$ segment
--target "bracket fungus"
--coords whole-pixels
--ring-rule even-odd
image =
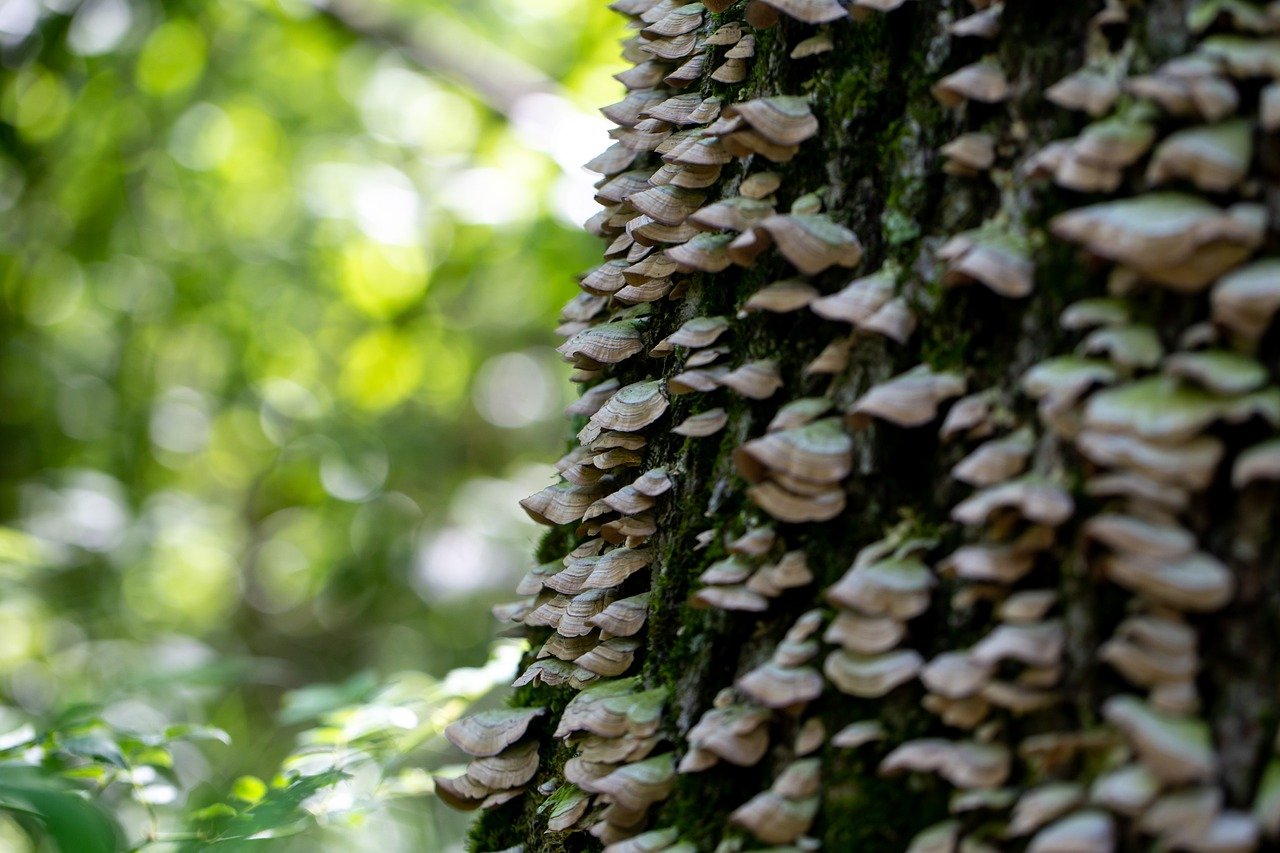
[[[902,427],[917,427],[925,425],[937,417],[940,404],[964,393],[966,385],[965,377],[952,373],[935,373],[925,365],[920,365],[907,372],[874,386],[861,396],[846,413],[846,420],[852,427],[866,426],[872,418],[878,418]]]
[[[1052,231],[1061,238],[1084,245],[1093,254],[1119,262],[1146,277],[1181,291],[1198,291],[1248,257],[1262,240],[1266,216],[1257,205],[1241,203],[1224,210],[1204,200],[1177,193],[1154,193],[1134,198],[1097,204],[1060,214],[1051,222]]]
[[[932,91],[935,98],[945,107],[953,108],[961,106],[968,101],[977,101],[990,104],[999,103],[1009,98],[1011,94],[1010,86],[1003,70],[995,60],[984,60],[960,69],[944,77],[935,84]]]

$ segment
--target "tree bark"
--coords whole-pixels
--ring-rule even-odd
[[[605,713],[579,697],[624,683],[566,664],[538,674],[538,654],[554,627],[528,627],[528,610],[584,593],[542,588],[524,608],[533,680],[515,691],[514,705],[550,709],[532,728],[542,761],[523,793],[486,811],[472,835],[473,850],[588,851],[648,831],[649,849],[726,850],[789,847],[876,851],[969,849],[1257,849],[1276,842],[1277,619],[1280,594],[1276,445],[1277,335],[1268,329],[1280,275],[1233,321],[1231,277],[1263,274],[1274,247],[1275,140],[1265,111],[1280,65],[1266,12],[1165,0],[1138,5],[1009,1],[991,38],[955,33],[981,28],[973,3],[915,0],[883,13],[870,1],[821,27],[799,21],[784,10],[825,5],[791,1],[770,27],[770,5],[737,3],[700,21],[700,41],[749,15],[755,54],[741,83],[714,79],[732,44],[698,44],[706,65],[689,88],[656,87],[668,97],[697,92],[726,106],[787,94],[803,98],[819,126],[793,156],[742,139],[772,153],[729,157],[703,205],[740,195],[747,177],[776,171],[775,210],[824,215],[858,235],[862,259],[802,276],[784,235],[749,263],[749,250],[721,272],[677,272],[667,297],[633,307],[613,295],[584,326],[640,318],[639,346],[620,331],[627,358],[577,361],[586,383],[659,381],[670,406],[636,433],[648,442],[629,466],[575,457],[578,496],[602,497],[661,467],[675,484],[648,510],[599,504],[551,530],[541,550],[535,589],[570,551],[603,535],[605,554],[627,543],[650,557],[607,596],[650,595],[624,693],[661,692],[662,718],[653,737],[636,718],[589,738]],[[764,435],[786,402],[825,397],[845,437],[815,470],[751,464],[741,446]],[[827,297],[878,271],[891,288],[856,292],[909,307],[915,329],[835,321],[815,304],[780,313],[743,308],[768,283],[799,278]],[[664,776],[663,765],[715,747],[689,733],[716,706],[760,722],[770,745],[762,757]],[[1215,179],[1175,155],[1185,132],[1234,120],[1244,119],[1244,173]],[[844,504],[829,520],[790,522],[759,491],[766,484]],[[649,351],[694,318],[726,317],[728,329],[712,344],[651,358]],[[1086,67],[1114,85],[1087,114],[1050,86]],[[769,566],[802,551],[813,581],[756,596]],[[777,368],[778,391],[745,397],[716,367]],[[941,149],[962,134],[986,134],[992,157],[963,173]],[[677,393],[688,358],[722,346],[706,392]],[[753,610],[696,605],[713,565],[733,594]],[[728,416],[723,430],[697,439],[670,431],[690,416],[718,408]],[[899,634],[882,643],[830,633],[841,617]],[[733,555],[729,542],[769,527],[777,535],[765,552]],[[770,660],[793,678],[777,701],[758,685]],[[584,764],[579,753],[597,756],[630,737],[636,748],[625,760]],[[814,372],[813,360],[836,342],[848,342],[846,363]],[[1064,138],[1087,180],[1041,151]],[[1103,120],[1121,131],[1120,149],[1089,147]],[[1097,207],[1165,192],[1160,209]],[[641,201],[613,206],[612,244]],[[610,773],[648,761],[649,788]],[[1164,243],[1150,233],[1168,210],[1181,217]],[[660,149],[621,167],[652,172],[664,163]],[[830,50],[796,57],[798,45],[828,36]],[[1163,63],[1194,54],[1202,65],[1169,71]],[[548,830],[549,817],[581,813],[571,827]],[[722,123],[707,131],[737,155]],[[661,34],[641,43],[678,53]],[[642,132],[680,132],[654,121]],[[894,380],[917,369],[911,390]],[[1193,447],[1210,458],[1194,472]],[[875,736],[846,747],[856,730]],[[621,142],[642,148],[632,127]]]

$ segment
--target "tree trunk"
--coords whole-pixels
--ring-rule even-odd
[[[856,0],[847,16],[836,0],[709,3],[720,12],[649,0],[614,4],[654,25],[626,47],[635,62],[661,57],[625,77],[634,93],[607,113],[622,125],[601,193],[611,205],[595,224],[611,250],[566,317],[567,353],[588,389],[573,424],[589,447],[562,463],[569,481],[525,502],[532,515],[555,525],[511,612],[534,643],[514,705],[546,708],[514,747],[526,720],[488,719],[482,745],[453,730],[472,752],[540,748],[537,775],[486,776],[496,759],[478,757],[466,781],[441,784],[441,795],[463,807],[490,806],[473,831],[474,850],[738,850],[773,846],[843,850],[1122,849],[1250,850],[1273,843],[1280,825],[1280,764],[1276,764],[1277,492],[1277,335],[1267,328],[1280,299],[1273,216],[1279,62],[1276,14],[1230,2],[1067,3]],[[664,100],[693,93],[743,107],[715,115],[711,104]],[[647,622],[628,641],[634,614],[648,592]],[[691,190],[651,190],[670,178]],[[680,262],[669,282],[659,262]]]

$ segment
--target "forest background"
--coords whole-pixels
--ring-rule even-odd
[[[577,225],[594,211],[584,162],[608,144],[594,107],[617,99],[619,18],[593,0],[331,0],[0,0],[0,704],[0,849],[173,849],[272,839],[272,849],[459,850],[467,821],[429,797],[429,773],[459,760],[438,735],[445,723],[513,674],[517,648],[496,644],[487,610],[526,568],[537,533],[516,502],[550,481],[570,389],[551,340],[557,310],[599,248]]]

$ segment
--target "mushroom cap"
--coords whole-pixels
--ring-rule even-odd
[[[1147,557],[1179,557],[1190,553],[1194,550],[1196,542],[1195,536],[1187,530],[1171,522],[1164,522],[1113,513],[1102,513],[1091,518],[1084,523],[1083,530],[1086,535],[1114,550],[1134,552]]]
[[[861,564],[856,563],[840,580],[826,590],[825,596],[832,604],[854,610],[868,616],[887,616],[899,620],[910,620],[927,610],[930,600],[929,591],[936,582],[933,574],[927,565],[917,559],[892,557]]]
[[[862,325],[893,298],[898,274],[890,267],[884,267],[871,275],[856,279],[835,294],[813,300],[810,307],[813,312],[826,319],[842,321],[855,325]]]
[[[834,735],[831,740],[831,745],[840,748],[857,748],[867,743],[884,739],[885,733],[883,725],[877,720],[866,720],[849,724]]]
[[[1064,356],[1043,360],[1023,374],[1020,386],[1031,398],[1065,404],[1071,404],[1093,386],[1110,384],[1116,380],[1117,374],[1114,368],[1104,361],[1073,356]]]
[[[788,667],[769,660],[736,679],[735,686],[742,692],[767,708],[783,708],[811,701],[822,694],[824,686],[822,675],[811,667]]]
[[[902,744],[885,757],[879,768],[880,775],[893,775],[903,772],[935,772],[956,787],[964,789],[985,788],[997,788],[1004,783],[1010,771],[1011,757],[1006,747],[998,744],[987,744],[969,741],[954,742],[941,739],[922,739]]]
[[[641,339],[643,324],[640,320],[627,320],[589,327],[571,338],[557,350],[567,360],[586,367],[618,363],[644,349]]]
[[[984,488],[954,507],[951,514],[954,520],[967,525],[981,525],[989,521],[993,514],[1002,510],[1013,510],[1030,522],[1055,527],[1067,521],[1074,511],[1074,502],[1068,492],[1058,485],[1030,475],[1019,479]]]
[[[713,273],[723,271],[733,262],[727,249],[733,238],[732,234],[720,234],[700,233],[680,245],[671,247],[665,250],[666,255],[684,272],[697,271]]]
[[[898,620],[888,617],[865,616],[848,610],[842,610],[827,628],[823,638],[826,642],[838,645],[855,654],[872,655],[886,652],[898,645],[906,635],[905,625]]]
[[[1094,68],[1082,68],[1063,78],[1044,91],[1047,100],[1065,109],[1083,111],[1094,117],[1099,117],[1107,113],[1121,94],[1120,86],[1114,75]]]
[[[966,382],[963,376],[953,373],[935,373],[924,364],[872,387],[857,400],[847,413],[855,426],[864,424],[871,418],[878,418],[902,427],[919,427],[935,419],[941,402],[964,393]]]
[[[705,7],[702,3],[698,2],[680,6],[672,10],[661,18],[641,30],[641,37],[668,37],[681,35],[697,29],[701,26],[704,17]]]
[[[658,420],[667,410],[669,403],[663,389],[663,381],[659,379],[640,382],[625,386],[614,393],[590,419],[588,427],[578,434],[580,439],[592,440],[605,430],[613,430],[621,432],[636,432]]]
[[[607,853],[662,853],[662,851],[675,850],[680,833],[676,827],[647,831],[628,839],[616,842],[605,848]]]
[[[486,711],[456,721],[445,728],[444,734],[452,744],[473,757],[491,756],[496,755],[514,744],[524,736],[533,720],[545,714],[547,708],[512,708]]]
[[[550,486],[520,502],[527,514],[537,522],[553,526],[575,522],[581,519],[587,510],[599,496],[599,487],[584,488],[565,483]]]
[[[627,810],[644,810],[654,803],[666,799],[674,787],[676,774],[673,754],[668,753],[642,761],[623,765],[607,775],[582,785],[583,789],[606,796],[610,801]]]
[[[1258,390],[1266,384],[1268,377],[1266,369],[1254,359],[1233,352],[1221,350],[1202,350],[1191,352],[1181,352],[1170,355],[1161,366],[1167,374],[1188,380],[1212,393],[1222,395],[1238,395]]]
[[[1280,259],[1268,258],[1237,269],[1222,277],[1214,287],[1210,296],[1214,321],[1250,341],[1260,339],[1266,332],[1280,306]]]
[[[797,145],[818,134],[818,123],[805,98],[794,96],[773,96],[735,104],[726,109],[725,114],[729,116],[740,116],[754,131],[773,144],[784,146]]]
[[[521,787],[533,778],[539,765],[538,744],[535,740],[530,742],[513,746],[496,755],[476,758],[468,765],[467,776],[492,792]]]
[[[978,544],[961,547],[940,563],[940,569],[962,579],[982,582],[1015,583],[1032,570],[1035,563],[1034,551],[1015,546]]]
[[[1229,602],[1235,590],[1234,578],[1229,568],[1208,553],[1198,552],[1176,558],[1151,558],[1128,553],[1113,554],[1103,559],[1103,571],[1110,580],[1132,591],[1146,596],[1156,602],[1176,609],[1197,612],[1208,612],[1220,609]]]
[[[944,77],[935,84],[932,90],[935,98],[946,107],[957,107],[969,100],[979,101],[985,103],[998,103],[1008,99],[1011,93],[1010,86],[1003,70],[995,60],[983,60],[958,70]]]
[[[603,610],[588,619],[587,623],[613,635],[622,636],[631,636],[637,633],[646,621],[649,604],[649,593],[645,592],[631,597],[617,600],[611,603]]]
[[[695,607],[711,608],[729,611],[754,612],[765,612],[770,604],[765,596],[743,585],[715,585],[705,587],[695,592],[691,598],[691,602]]]
[[[962,174],[970,174],[988,169],[995,163],[995,137],[986,133],[965,133],[942,146],[940,152],[953,163],[958,165],[963,169]]]
[[[570,829],[584,816],[591,803],[591,796],[572,783],[567,783],[557,787],[544,803],[539,806],[539,813],[547,815],[547,826],[550,831],[560,832]]]
[[[760,793],[730,814],[730,821],[749,830],[760,841],[767,844],[783,845],[793,843],[809,829],[818,810],[820,798],[816,796],[797,800],[790,799],[770,790]]]
[[[746,78],[748,69],[744,60],[737,57],[728,58],[712,72],[711,78],[718,82],[730,84],[740,82]]]
[[[1051,782],[1028,790],[1019,797],[1005,832],[1007,837],[1018,837],[1034,832],[1053,820],[1074,809],[1084,801],[1085,792],[1082,786],[1074,782]]]
[[[774,193],[781,186],[782,180],[780,173],[766,171],[754,173],[743,179],[738,190],[740,195],[754,199],[765,199]]]
[[[476,782],[466,775],[462,775],[451,779],[439,776],[433,776],[434,793],[451,808],[462,811],[471,811],[480,807],[482,803],[491,793],[488,789]]]
[[[956,650],[941,653],[922,668],[921,681],[930,692],[949,699],[960,699],[976,695],[994,675],[994,666],[989,662],[981,661],[969,652]]]
[[[856,655],[841,648],[828,654],[824,664],[824,672],[842,693],[862,698],[879,698],[915,678],[923,665],[923,660],[917,651],[906,649],[893,651],[878,655]]]
[[[835,0],[762,0],[769,6],[803,23],[812,24],[818,24],[827,23],[845,18],[847,14],[846,10]]]
[[[583,589],[604,589],[619,585],[632,575],[648,566],[652,560],[652,552],[648,549],[636,549],[621,547],[614,549],[594,560],[589,573],[583,583]]]
[[[1179,443],[1194,438],[1213,422],[1228,413],[1227,400],[1170,377],[1158,376],[1143,379],[1094,394],[1087,403],[1084,414],[1084,425],[1088,429],[1132,434],[1147,440],[1166,443]]]
[[[682,423],[672,429],[674,433],[688,437],[705,437],[716,433],[723,429],[728,421],[728,416],[723,408],[716,408],[687,417]]]
[[[975,661],[993,667],[1004,660],[1014,660],[1032,667],[1055,667],[1061,660],[1067,634],[1061,621],[1054,620],[1030,624],[1001,624],[971,648],[970,654]]]
[[[761,221],[757,227],[768,233],[783,256],[805,275],[817,275],[832,266],[853,267],[859,263],[863,253],[861,245],[853,232],[821,214],[776,214]]]
[[[1205,489],[1211,483],[1224,450],[1222,443],[1216,438],[1204,435],[1175,444],[1161,444],[1132,435],[1091,430],[1085,430],[1075,438],[1076,448],[1092,462],[1104,466],[1129,468],[1156,481],[1198,491]]]
[[[952,469],[952,476],[959,481],[976,486],[989,486],[1005,481],[1021,473],[1034,447],[1034,436],[1029,429],[1024,428],[1003,438],[989,441],[979,446]]]
[[[1140,764],[1130,764],[1105,773],[1094,780],[1089,793],[1090,800],[1122,815],[1133,817],[1140,815],[1155,798],[1159,792],[1161,784],[1146,767]]]
[[[705,193],[668,184],[649,188],[631,195],[625,200],[637,210],[662,225],[679,226],[694,212],[700,208],[706,197]]]
[[[692,214],[688,219],[692,224],[709,231],[728,231],[739,232],[749,229],[775,213],[773,205],[765,201],[752,199],[742,196],[737,196],[721,200],[701,208]]]
[[[1103,810],[1091,809],[1077,812],[1061,818],[1038,832],[1027,845],[1027,853],[1079,853],[1114,850],[1116,845],[1116,830],[1113,818]]]
[[[844,430],[839,418],[826,418],[792,429],[769,432],[740,446],[733,456],[739,473],[750,482],[761,482],[772,470],[819,483],[833,483],[844,479],[852,469],[853,440]]]
[[[700,348],[709,346],[715,343],[729,328],[729,321],[726,317],[716,316],[712,317],[696,317],[687,321],[675,332],[668,337],[667,341],[674,345],[692,348]]]
[[[1122,695],[1110,698],[1103,706],[1103,714],[1107,721],[1120,730],[1137,753],[1143,766],[1162,782],[1176,784],[1212,779],[1216,772],[1217,763],[1207,725],[1198,719],[1173,717],[1155,710],[1135,697]]]
[[[906,853],[955,853],[959,849],[961,824],[958,820],[951,819],[938,823],[926,828],[914,836],[908,848]]]
[[[1028,296],[1032,292],[1034,284],[1034,265],[1026,251],[1017,241],[1004,236],[983,235],[964,240],[962,251],[955,252],[949,260],[947,273],[943,280],[945,284],[955,284],[973,281],[979,282],[997,294],[1009,298],[1020,298]]]
[[[777,362],[770,360],[760,360],[746,363],[719,377],[718,384],[731,389],[743,396],[755,400],[766,399],[781,389],[783,384]]]
[[[576,658],[574,662],[579,667],[602,677],[615,677],[624,674],[629,668],[634,659],[634,655],[639,646],[639,641],[631,637],[615,637],[597,644],[590,650]]]
[[[767,426],[767,431],[771,432],[792,429],[808,424],[830,411],[834,404],[828,397],[809,397],[795,399],[783,405]]]
[[[715,708],[707,712],[689,732],[687,738],[692,747],[709,752],[718,758],[740,767],[754,766],[761,760],[768,748],[770,740],[767,725],[772,716],[768,710],[744,705],[731,705],[723,708]]]
[[[1236,186],[1247,176],[1253,153],[1253,129],[1251,121],[1240,119],[1213,125],[1189,128],[1174,132],[1164,139],[1154,153],[1147,170],[1147,179],[1150,184],[1156,185],[1179,179],[1186,179],[1202,190],[1210,192],[1225,192]]]
[[[846,497],[843,488],[834,487],[812,495],[799,495],[772,481],[766,481],[750,486],[747,490],[748,497],[771,516],[779,521],[790,523],[819,522],[833,519],[843,512],[846,504]]]
[[[1269,481],[1280,480],[1280,439],[1272,439],[1248,448],[1239,456],[1233,466],[1232,475],[1232,483],[1235,488],[1240,489],[1259,481]]]
[[[1087,206],[1056,216],[1051,223],[1052,232],[1061,238],[1084,245],[1092,254],[1119,262],[1156,282],[1187,291],[1199,290],[1246,258],[1263,238],[1265,216],[1246,204],[1225,211],[1202,199],[1178,193],[1155,193]]]

